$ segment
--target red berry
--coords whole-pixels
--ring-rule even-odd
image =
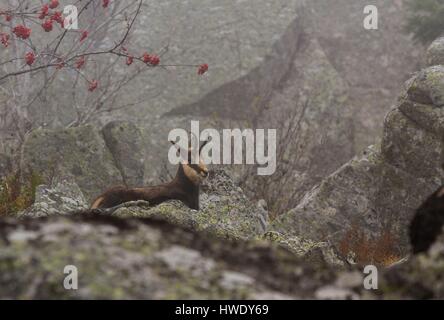
[[[87,38],[88,36],[88,32],[87,30],[83,30],[81,35],[80,42],[81,42]]]
[[[95,91],[97,89],[98,85],[98,81],[97,80],[93,80],[89,83],[89,88],[87,89],[91,92]]]
[[[64,19],[61,11],[55,11],[52,16],[51,18],[52,20],[57,22],[58,23],[63,27],[64,23]]]
[[[10,22],[12,19],[12,15],[8,14],[5,14],[5,18],[7,22]]]
[[[102,3],[103,8],[107,8],[109,6],[110,0],[103,0]]]
[[[159,65],[160,61],[160,58],[156,55],[152,55],[154,56],[151,56],[150,64],[153,66],[155,66]]]
[[[32,52],[28,52],[27,54],[26,52],[25,58],[26,64],[30,66],[34,63],[35,59],[35,54]]]
[[[0,41],[4,47],[8,47],[9,46],[9,42],[10,36],[8,34],[4,33],[0,33]]]
[[[142,57],[143,62],[145,63],[149,63],[151,61],[151,57],[148,53],[144,53]]]
[[[40,14],[39,19],[43,20],[48,14],[49,12],[49,6],[46,4],[42,6]]]
[[[86,61],[85,56],[81,56],[76,62],[76,68],[79,69],[80,69],[85,65]]]
[[[132,63],[133,65],[134,58],[132,56],[128,56],[127,59],[126,63],[129,67]]]
[[[51,0],[49,4],[49,8],[54,9],[58,7],[59,5],[59,1],[57,0]]]
[[[206,73],[207,72],[209,68],[208,64],[202,64],[201,66],[200,64],[198,71],[198,75],[202,75]]]
[[[49,32],[52,31],[53,27],[53,20],[51,19],[47,19],[43,24],[42,22],[42,26],[45,31],[45,32]]]
[[[16,36],[22,39],[26,39],[30,37],[31,33],[31,29],[26,27],[23,25],[19,25],[15,27],[14,26],[13,32]]]

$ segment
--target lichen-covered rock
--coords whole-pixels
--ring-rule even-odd
[[[59,214],[71,214],[77,211],[88,208],[87,202],[81,190],[72,177],[65,178],[56,178],[51,184],[51,186],[41,185],[36,188],[34,205],[20,213],[16,214],[20,217],[41,217]]]
[[[401,246],[405,249],[408,245],[407,227],[415,209],[419,206],[425,196],[433,191],[434,187],[427,184],[424,179],[419,179],[385,162],[378,149],[374,147],[365,151],[363,155],[355,158],[326,179],[317,187],[307,193],[297,207],[275,220],[270,226],[270,230],[275,230],[283,233],[287,236],[299,236],[318,241],[329,239],[336,245],[342,240],[346,232],[356,226],[370,237],[376,237],[384,230],[390,229],[401,238]]]
[[[143,185],[144,171],[144,148],[140,129],[137,126],[130,122],[122,121],[113,121],[104,126],[102,132],[107,146],[113,157],[117,167],[120,171],[125,184],[131,187],[139,186]]]
[[[251,238],[263,233],[267,227],[268,219],[267,212],[253,203],[246,197],[241,188],[236,185],[231,177],[222,169],[212,170],[209,177],[205,182],[202,187],[200,198],[200,211],[191,210],[179,201],[173,201],[161,204],[155,207],[149,208],[135,207],[121,208],[112,214],[119,217],[155,217],[165,219],[175,224],[187,227],[193,230],[204,232],[224,238],[240,239]]]
[[[444,65],[444,37],[442,37],[437,39],[432,43],[428,49],[427,54],[427,63],[429,66],[438,65]]]
[[[301,236],[317,241],[332,239],[336,245],[342,240],[346,232],[356,227],[370,237],[377,237],[377,234],[389,230],[400,238],[400,246],[404,252],[409,247],[407,230],[414,213],[421,203],[444,182],[444,172],[442,166],[443,152],[444,148],[442,135],[444,127],[442,126],[444,99],[444,69],[441,65],[423,69],[407,82],[405,91],[401,93],[397,106],[388,114],[384,123],[384,130],[381,147],[372,147],[361,156],[354,158],[307,193],[299,204],[274,222],[270,230],[278,231],[290,236]]]
[[[444,66],[439,65],[437,66],[433,66],[422,70],[416,74],[412,81],[410,81],[407,91],[408,98],[413,102],[431,105],[440,108],[444,107]]]
[[[169,223],[152,219],[124,219],[91,215],[76,215],[68,217],[53,216],[46,218],[18,220],[9,218],[0,220],[0,299],[209,299],[351,299],[425,298],[434,299],[444,299],[444,293],[441,279],[444,269],[443,237],[427,253],[412,257],[408,261],[387,270],[379,269],[379,290],[374,291],[363,289],[364,275],[360,268],[334,268],[322,261],[306,260],[273,243],[261,241],[224,240],[193,232]],[[66,266],[77,267],[78,290],[67,290],[63,287]]]
[[[21,162],[21,166],[22,170],[30,170],[42,176],[46,181],[50,181],[53,177],[70,175],[74,177],[76,182],[83,192],[89,201],[110,186],[122,183],[122,177],[115,164],[113,157],[108,149],[100,132],[92,126],[88,125],[83,127],[55,130],[49,130],[39,129],[31,132],[27,136],[22,149]]]
[[[283,249],[263,243],[223,241],[193,233],[173,225],[150,219],[120,219],[116,218],[83,216],[67,218],[56,217],[35,219],[25,221],[5,220],[0,221],[2,236],[0,240],[0,298],[39,298],[134,299],[246,299],[262,293],[277,292],[286,296],[310,297],[310,292],[321,285],[322,281],[334,277],[332,272],[326,265],[316,268]],[[64,269],[67,264],[78,268],[78,290],[65,290],[63,286]],[[319,278],[306,282],[306,275],[318,273]]]
[[[401,108],[392,110],[387,116],[385,122],[381,149],[386,162],[416,177],[428,179],[436,188],[444,178],[444,171],[441,166],[442,162],[442,138],[436,134],[426,129],[428,127],[421,127],[404,115]],[[416,108],[422,108],[419,104]],[[402,106],[408,103],[413,103],[409,101]]]

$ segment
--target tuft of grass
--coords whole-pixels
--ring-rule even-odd
[[[400,260],[401,260],[401,254],[398,249],[399,238],[393,234],[392,230],[388,228],[382,230],[378,236],[371,238],[364,233],[359,227],[358,225],[354,224],[345,234],[339,244],[339,252],[344,258],[351,254],[354,255],[357,264],[362,265],[372,264],[378,266],[389,266]]]
[[[5,177],[0,180],[0,217],[2,216],[14,214],[31,206],[35,200],[35,193],[36,189],[43,181],[41,177],[34,172],[32,172],[26,175],[22,175],[20,171],[16,171]]]

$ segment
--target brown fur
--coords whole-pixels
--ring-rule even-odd
[[[179,200],[192,209],[199,210],[199,187],[204,178],[208,176],[208,169],[202,161],[199,161],[199,164],[187,164],[184,160],[179,166],[178,170],[174,179],[170,182],[157,186],[137,188],[130,188],[123,186],[119,186],[111,188],[106,191],[94,200],[90,209],[108,208],[112,208],[121,204],[132,201],[144,200],[150,203],[152,207],[169,200]],[[190,159],[191,148],[188,152]]]

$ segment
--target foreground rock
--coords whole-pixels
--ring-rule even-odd
[[[385,271],[380,270],[379,291],[364,290],[361,270],[334,269],[320,260],[301,259],[285,249],[263,241],[226,241],[196,233],[163,221],[152,219],[123,219],[99,216],[84,215],[67,217],[53,217],[18,221],[13,219],[0,219],[0,299],[41,299],[261,299],[329,299],[444,298],[440,278],[443,272],[444,254],[444,238],[440,239],[427,254],[414,257],[404,264]],[[78,290],[64,290],[63,283],[65,277],[64,270],[66,265],[75,265],[78,271]]]

